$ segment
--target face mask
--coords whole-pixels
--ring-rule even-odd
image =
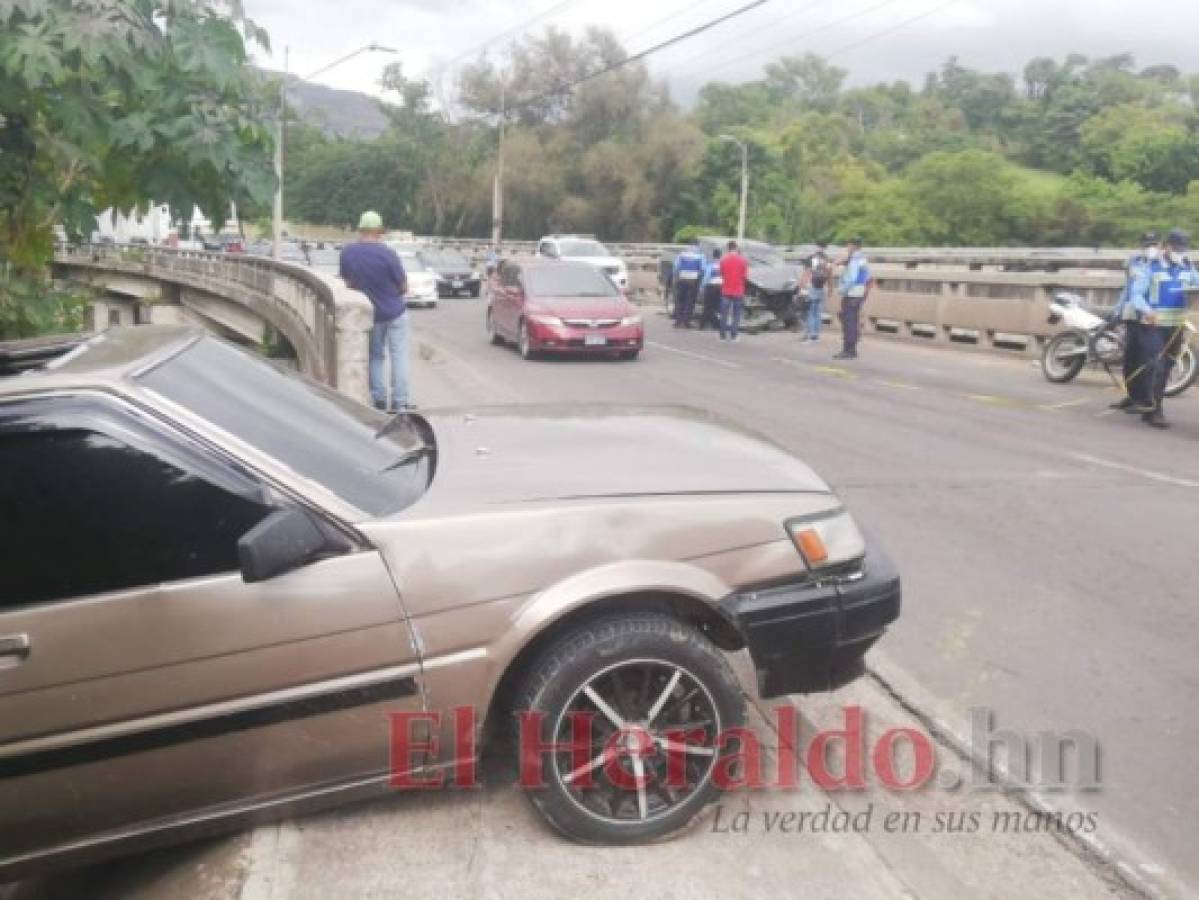
[[[1156,260],[1159,256],[1160,252],[1158,246],[1151,246],[1144,249],[1145,258],[1151,261]]]

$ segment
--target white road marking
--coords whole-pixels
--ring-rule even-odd
[[[1199,488],[1199,481],[1194,481],[1139,468],[1121,463],[1107,460],[1080,453],[1070,453],[1071,458],[1093,465],[1140,476],[1147,479],[1180,487],[1193,488]]]
[[[647,341],[646,344],[659,349],[719,365],[726,368],[735,369],[741,368],[741,365],[726,360],[702,354],[689,351],[654,341]]]

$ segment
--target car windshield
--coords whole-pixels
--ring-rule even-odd
[[[564,257],[607,257],[611,255],[608,250],[602,243],[592,240],[563,240],[559,242],[560,255]]]
[[[420,419],[381,438],[379,434],[390,418],[294,371],[275,366],[225,342],[206,337],[138,377],[138,382],[289,467],[296,474],[319,484],[372,517],[395,513],[413,504],[427,489],[432,473],[430,457],[412,452],[433,441],[431,430]],[[408,454],[412,462],[397,465]]]
[[[524,275],[526,289],[535,296],[556,297],[578,297],[611,298],[619,295],[618,290],[609,278],[598,269],[581,265],[571,265],[532,267],[527,269]]]
[[[400,258],[403,266],[406,272],[423,272],[428,270],[423,260],[418,255],[407,253],[400,253]]]
[[[470,264],[466,257],[456,251],[448,250],[425,252],[421,254],[424,261],[433,268],[470,269]]]

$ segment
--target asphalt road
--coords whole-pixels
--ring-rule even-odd
[[[880,646],[880,658],[899,670],[934,715],[965,734],[972,707],[991,710],[995,728],[1015,731],[1033,743],[1041,731],[1090,734],[1099,744],[1101,789],[1057,801],[1099,812],[1099,838],[1142,872],[1199,887],[1199,859],[1193,852],[1199,829],[1199,777],[1190,767],[1199,738],[1195,699],[1199,694],[1199,598],[1193,554],[1199,515],[1199,391],[1168,403],[1173,428],[1161,433],[1107,407],[1117,390],[1099,373],[1065,386],[1047,383],[1033,361],[869,339],[856,362],[835,362],[838,334],[808,346],[789,333],[752,336],[724,345],[711,333],[673,330],[662,315],[648,313],[649,344],[638,362],[556,360],[525,362],[511,349],[490,347],[483,335],[483,302],[445,301],[439,310],[415,312],[416,351],[438,376],[416,381],[418,403],[575,401],[690,404],[716,411],[769,435],[801,455],[839,490],[856,516],[895,556],[906,580],[903,620]]]
[[[1199,730],[1192,721],[1199,671],[1193,656],[1199,634],[1191,531],[1199,520],[1199,394],[1172,403],[1173,430],[1161,434],[1106,408],[1116,393],[1096,376],[1068,386],[1050,386],[1027,360],[869,340],[855,363],[834,363],[835,333],[818,345],[801,345],[794,335],[765,335],[721,345],[711,333],[675,332],[660,315],[648,313],[650,343],[640,361],[522,361],[512,349],[491,347],[483,334],[483,302],[464,299],[413,312],[415,400],[423,406],[550,401],[680,403],[707,408],[765,433],[797,452],[836,486],[858,518],[898,561],[905,579],[905,613],[871,657],[877,674],[830,696],[797,699],[807,732],[838,725],[843,705],[861,705],[874,734],[895,725],[963,733],[972,706],[992,710],[996,726],[1034,739],[1038,732],[1086,732],[1102,746],[1101,791],[1049,797],[1061,810],[1097,810],[1096,848],[1109,848],[1138,877],[1192,895],[1199,882],[1199,862],[1191,851],[1199,821],[1199,793],[1189,763]],[[314,898],[330,896],[497,897],[623,896],[648,889],[656,896],[965,897],[1126,896],[1126,886],[1045,833],[935,833],[926,826],[938,818],[1021,810],[1013,798],[935,788],[912,794],[733,793],[683,837],[648,848],[579,848],[548,832],[501,773],[477,793],[403,795],[209,842],[0,888],[0,900],[63,898]],[[767,829],[770,814],[823,809],[826,805],[858,816],[874,809],[875,826],[866,834],[795,835]],[[926,825],[917,833],[889,834],[877,826],[888,812],[920,813]],[[719,831],[740,810],[752,814],[746,836]],[[767,747],[778,743],[760,714],[754,724]],[[937,758],[962,771],[951,752]]]

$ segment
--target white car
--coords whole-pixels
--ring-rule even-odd
[[[627,290],[629,281],[627,266],[622,260],[612,255],[606,247],[592,236],[568,235],[552,235],[544,237],[539,241],[536,255],[547,258],[588,263],[604,271],[621,290]]]
[[[437,307],[438,301],[437,274],[426,266],[418,254],[417,249],[410,245],[387,242],[399,255],[407,277],[408,288],[404,299],[407,306]]]

